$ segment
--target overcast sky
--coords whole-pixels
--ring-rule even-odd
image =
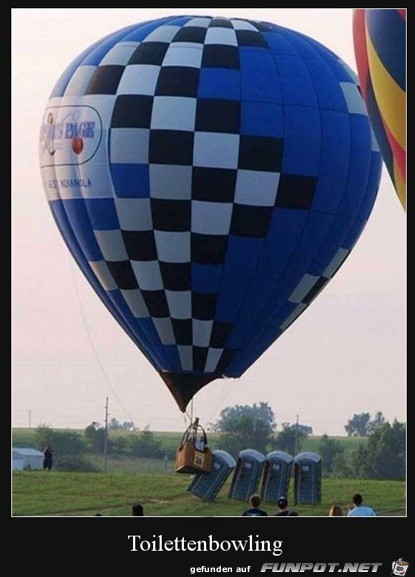
[[[104,307],[72,260],[54,223],[41,182],[38,155],[38,138],[43,113],[54,85],[67,66],[83,50],[102,37],[127,25],[171,14],[207,14],[263,20],[290,28],[310,36],[332,50],[356,71],[353,47],[351,9],[179,9],[20,9],[12,9],[12,380],[12,422],[14,427],[39,426],[84,428],[94,421],[104,423],[106,398],[110,418],[134,422],[140,429],[149,426],[151,430],[182,431],[189,422],[180,411],[163,381]],[[221,410],[228,406],[268,402],[275,414],[277,423],[299,421],[312,427],[315,434],[343,435],[346,422],[356,413],[382,411],[387,420],[406,421],[406,215],[397,197],[385,166],[378,196],[368,223],[352,253],[339,272],[307,310],[241,378],[213,381],[197,394],[188,409],[206,426],[218,419]]]

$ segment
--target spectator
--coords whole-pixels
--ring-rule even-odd
[[[50,446],[46,446],[44,452],[43,451],[44,456],[43,461],[43,470],[50,470],[52,469],[53,461],[53,452],[51,447]]]
[[[133,505],[132,506],[131,512],[132,516],[144,516],[144,511],[143,506],[139,503],[137,503]]]
[[[250,508],[243,511],[242,516],[268,516],[268,513],[264,510],[260,508],[261,502],[261,498],[259,494],[253,494],[250,498],[249,502],[250,502],[251,507]]]
[[[348,512],[347,516],[376,516],[375,511],[370,507],[363,504],[363,499],[361,494],[358,493],[354,494],[352,499],[353,501],[353,507]]]
[[[279,510],[276,514],[276,516],[298,516],[297,512],[288,508],[288,501],[286,497],[280,497],[277,502],[277,505]]]
[[[333,504],[330,509],[328,515],[331,516],[343,516],[343,512],[341,506],[336,504]]]

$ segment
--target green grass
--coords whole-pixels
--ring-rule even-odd
[[[212,502],[206,502],[187,490],[192,476],[185,474],[158,473],[144,474],[119,472],[115,473],[67,473],[53,471],[17,471],[13,473],[12,516],[94,516],[98,511],[104,516],[130,516],[132,504],[137,501],[143,503],[146,516],[239,516],[248,505],[244,502],[228,498],[230,477]],[[390,481],[322,479],[322,503],[310,505],[299,505],[295,507],[301,516],[326,516],[332,503],[340,503],[345,509],[351,500],[351,495],[355,492],[361,492],[368,504],[376,510],[379,516],[405,516],[405,481]],[[275,503],[263,503],[264,508],[272,515],[277,510]],[[288,499],[293,502],[292,483]]]

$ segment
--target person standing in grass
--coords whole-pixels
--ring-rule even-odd
[[[44,456],[43,461],[43,470],[49,470],[49,472],[52,468],[53,462],[53,453],[52,449],[48,444],[45,449],[43,453]]]

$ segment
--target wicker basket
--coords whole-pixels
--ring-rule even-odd
[[[177,473],[205,473],[210,472],[212,464],[212,452],[207,445],[207,437],[203,428],[196,419],[188,428],[184,434],[181,442],[177,450],[176,456],[175,469]]]

